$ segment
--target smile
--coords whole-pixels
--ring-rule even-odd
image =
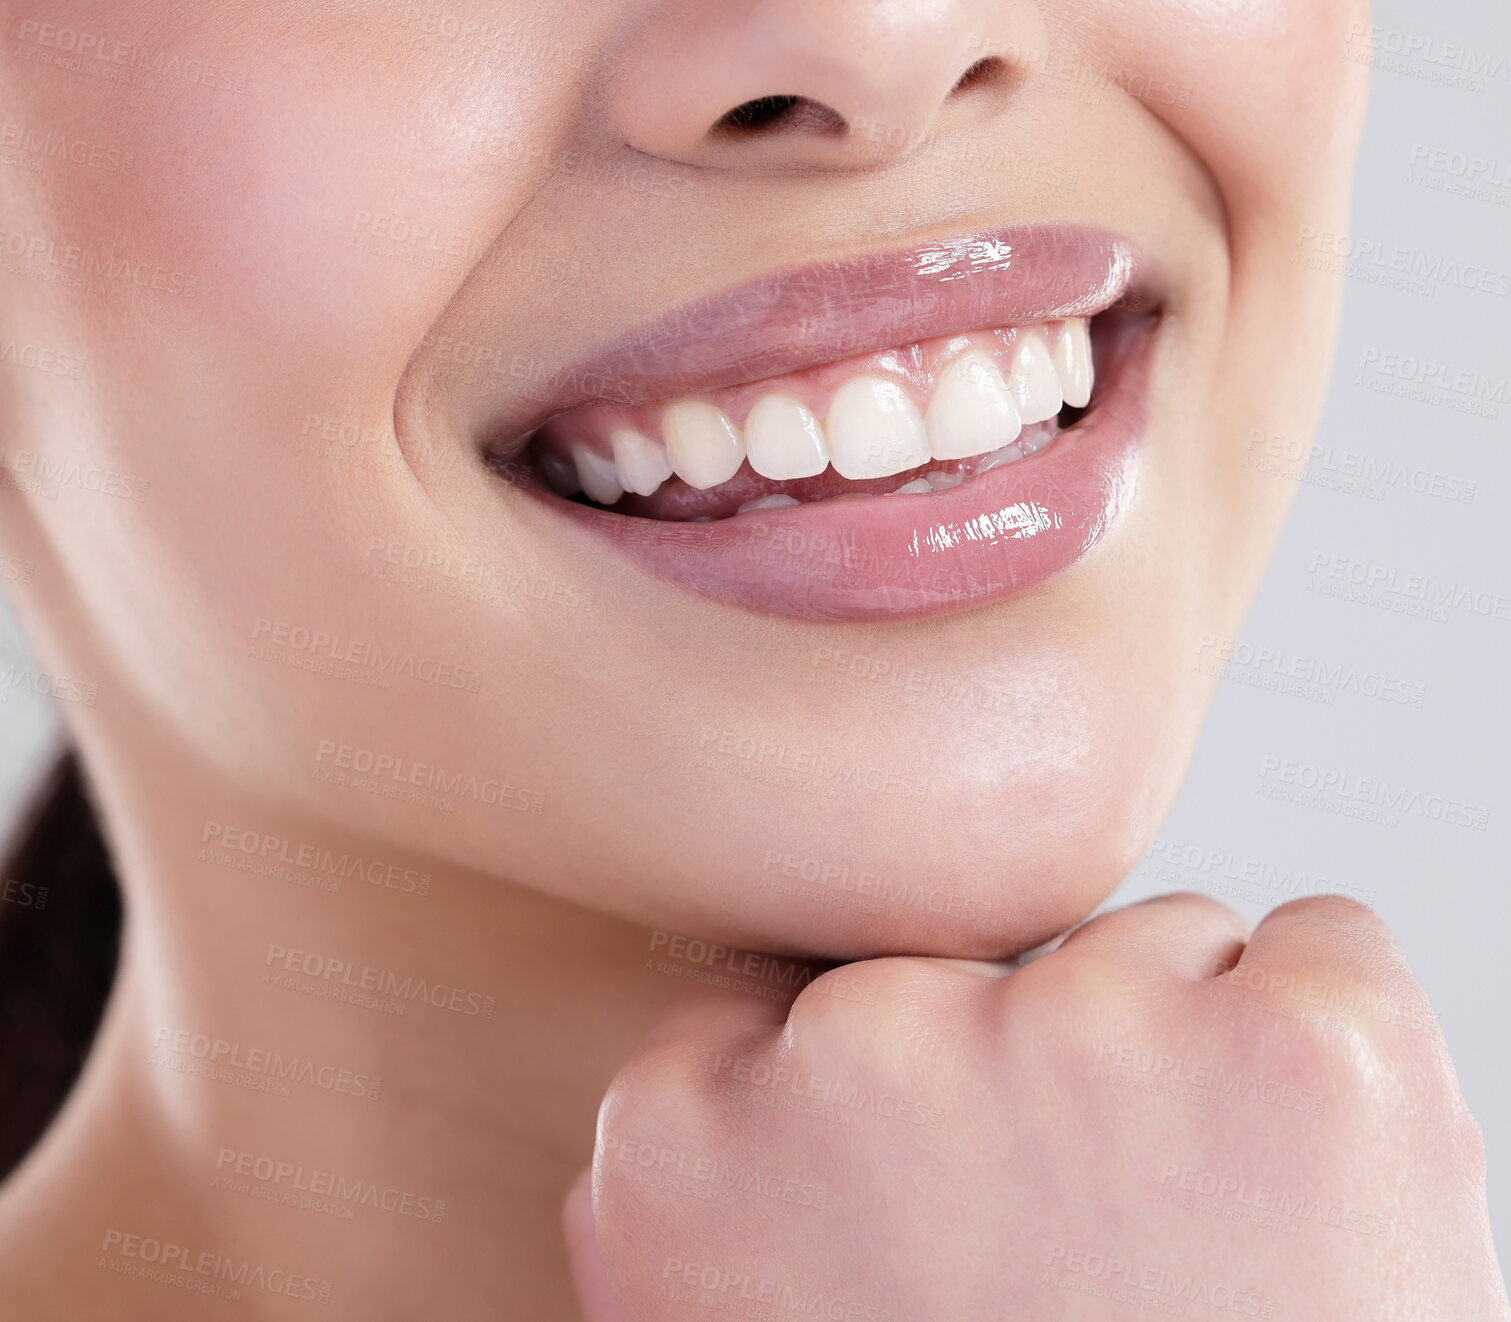
[[[970,608],[1022,591],[1080,559],[1103,537],[1134,494],[1148,361],[1160,308],[1128,244],[1105,234],[1054,227],[952,239],[899,253],[775,274],[659,318],[565,373],[535,419],[495,421],[482,448],[491,467],[574,525],[654,574],[732,604],[803,618],[866,620],[911,618]]]

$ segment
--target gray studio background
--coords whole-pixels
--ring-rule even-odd
[[[1374,96],[1359,172],[1344,323],[1331,391],[1310,469],[1297,474],[1284,438],[1257,440],[1250,456],[1277,481],[1301,481],[1295,509],[1233,659],[1160,847],[1113,897],[1114,904],[1177,888],[1207,890],[1255,919],[1302,888],[1337,890],[1371,900],[1397,930],[1443,1024],[1467,1099],[1484,1127],[1489,1153],[1491,1206],[1502,1265],[1511,1264],[1511,866],[1511,344],[1511,6],[1504,0],[1467,0],[1429,7],[1377,0],[1374,32],[1355,39],[1353,54],[1375,62]],[[28,691],[0,683],[0,831],[5,830],[27,778],[57,736],[49,710]],[[0,676],[21,674],[25,645],[0,601]],[[1317,238],[1297,245],[1301,259],[1339,260],[1336,242]],[[1409,797],[1400,809],[1368,804],[1372,782]],[[1216,644],[1191,663],[1216,662]]]

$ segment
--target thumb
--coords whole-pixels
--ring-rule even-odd
[[[614,1298],[598,1243],[592,1204],[591,1169],[585,1169],[575,1181],[564,1202],[562,1223],[572,1277],[581,1308],[583,1322],[622,1322],[623,1317]]]

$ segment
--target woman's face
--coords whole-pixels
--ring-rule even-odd
[[[82,359],[77,378],[3,364],[6,411],[32,457],[1,497],[83,602],[65,629],[98,674],[100,720],[146,718],[279,815],[380,833],[393,844],[675,931],[840,956],[896,950],[985,955],[1039,940],[1086,913],[1133,865],[1173,798],[1214,682],[1203,662],[1241,623],[1293,488],[1259,469],[1266,453],[1310,438],[1327,372],[1337,292],[1308,237],[1342,230],[1364,75],[1346,56],[1363,0],[608,0],[569,6],[522,1],[5,0],[8,145],[42,164],[6,170],[5,337]],[[1097,384],[1088,410],[1073,408],[1086,386],[1086,318]]]

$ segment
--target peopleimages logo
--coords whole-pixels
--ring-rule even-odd
[[[266,1201],[298,1206],[304,1210],[327,1211],[329,1204],[349,1214],[350,1209],[364,1207],[402,1217],[438,1222],[444,1218],[446,1201],[335,1172],[228,1147],[219,1148],[211,1188],[225,1187],[234,1192],[267,1191],[257,1194]]]
[[[75,244],[61,244],[46,235],[0,230],[0,253],[23,260],[24,265],[8,268],[19,274],[38,275],[45,279],[67,284],[66,276],[73,275],[85,282],[114,281],[162,293],[192,298],[198,294],[198,277],[114,251],[103,253]]]
[[[1326,1109],[1326,1098],[1321,1092],[1300,1087],[1288,1081],[1262,1078],[1239,1070],[1230,1072],[1210,1062],[1189,1060],[1180,1056],[1134,1045],[1107,1041],[1096,1044],[1097,1069],[1093,1076],[1111,1083],[1140,1078],[1171,1086],[1182,1085],[1190,1089],[1201,1090],[1225,1101],[1246,1100],[1276,1106],[1284,1110],[1315,1115],[1322,1115]]]
[[[1420,708],[1425,702],[1426,691],[1424,687],[1369,669],[1290,652],[1286,649],[1208,634],[1202,635],[1197,651],[1199,658],[1206,662],[1206,673],[1220,674],[1240,682],[1265,687],[1264,677],[1272,677],[1277,681],[1295,681],[1327,691],[1324,696],[1330,703],[1333,692],[1349,693],[1390,703]]]
[[[698,743],[700,755],[722,757],[776,770],[814,777],[817,782],[862,789],[881,794],[910,799],[927,799],[929,792],[929,783],[889,769],[832,758],[826,754],[738,731],[704,726],[700,728]]]
[[[1316,1196],[1199,1168],[1185,1167],[1169,1161],[1162,1170],[1160,1181],[1162,1187],[1267,1214],[1271,1213],[1284,1223],[1311,1223],[1349,1231],[1367,1237],[1387,1237],[1393,1224],[1389,1219],[1335,1202],[1327,1202]]]
[[[1279,865],[1225,849],[1209,848],[1198,843],[1157,836],[1140,867],[1149,867],[1159,881],[1197,889],[1212,889],[1226,882],[1241,888],[1253,888],[1252,897],[1272,903],[1275,896],[1298,897],[1341,895],[1367,905],[1376,902],[1374,890],[1336,881],[1294,865]]]
[[[1185,1304],[1195,1304],[1219,1313],[1268,1319],[1276,1317],[1276,1300],[1258,1292],[1155,1265],[1144,1265],[1082,1248],[1050,1244],[1044,1261],[1048,1283],[1098,1297],[1126,1300],[1142,1310],[1164,1313],[1170,1308],[1161,1305],[1161,1298],[1171,1301],[1183,1315]]]
[[[319,740],[315,763],[368,778],[376,786],[414,787],[443,795],[458,795],[485,804],[521,812],[540,813],[544,802],[544,792],[529,790],[491,778],[477,776],[407,759],[394,754],[338,743],[332,740]],[[364,785],[353,782],[360,789]]]
[[[1406,815],[1481,831],[1488,828],[1489,808],[1370,777],[1359,777],[1348,771],[1267,754],[1262,759],[1259,777],[1264,784],[1279,789],[1288,788],[1307,792],[1317,801],[1332,800],[1341,804],[1361,804],[1396,817]],[[1295,797],[1297,802],[1308,803],[1307,798],[1273,792],[1270,797],[1280,798]]]
[[[234,1072],[239,1071],[251,1079],[284,1086],[299,1083],[333,1093],[375,1101],[381,1092],[381,1078],[296,1056],[285,1056],[282,1052],[161,1025],[154,1032],[152,1042],[154,1056],[163,1055],[162,1065],[183,1074],[246,1086],[246,1082]],[[253,1091],[277,1091],[272,1088],[257,1088]]]
[[[274,659],[285,653],[299,658],[304,669],[355,667],[368,670],[385,679],[410,679],[475,693],[480,690],[482,672],[454,662],[415,654],[396,648],[385,648],[382,644],[292,622],[259,617],[254,622],[251,636],[254,644],[261,644],[263,650],[254,649],[252,656]]]
[[[1511,297],[1511,271],[1500,270],[1446,256],[1349,234],[1302,225],[1299,232],[1296,259],[1315,269],[1344,273],[1367,282],[1384,283],[1421,281],[1420,291],[1431,293],[1437,285],[1447,285],[1500,297]]]
[[[374,887],[425,896],[429,893],[432,877],[430,873],[348,851],[337,852],[327,847],[215,821],[205,821],[200,842],[210,848],[272,868],[282,867],[344,879],[360,877]]]
[[[1313,553],[1309,569],[1313,589],[1323,595],[1348,596],[1348,591],[1328,590],[1331,584],[1359,594],[1359,599],[1370,605],[1373,598],[1400,603],[1392,609],[1414,609],[1435,619],[1446,619],[1447,609],[1462,610],[1487,618],[1511,621],[1511,595],[1476,588],[1423,573],[1404,571],[1396,567],[1362,560],[1349,556],[1320,551]]]
[[[90,63],[123,78],[129,75],[137,85],[155,89],[165,77],[236,94],[246,93],[249,78],[245,72],[191,56],[145,46],[106,35],[25,19],[20,24],[20,39],[37,48],[28,58],[44,63],[51,62],[88,73]],[[35,60],[46,52],[49,59]]]
[[[300,1301],[327,1304],[333,1289],[328,1281],[212,1251],[195,1249],[173,1242],[111,1228],[106,1230],[101,1251],[110,1256],[101,1263],[112,1270],[221,1297],[239,1298],[239,1288],[256,1289]]]
[[[894,1316],[890,1310],[835,1296],[748,1273],[669,1256],[662,1270],[663,1292],[675,1300],[695,1301],[712,1311],[753,1318],[766,1318],[784,1314],[813,1319],[831,1319],[835,1322],[891,1322]]]
[[[265,969],[300,975],[316,982],[413,1003],[422,1003],[463,1015],[492,1019],[496,1004],[496,997],[449,984],[356,962],[351,959],[331,956],[270,943],[265,956]]]
[[[1504,81],[1511,79],[1511,66],[1505,54],[1402,29],[1370,24],[1363,20],[1355,20],[1349,25],[1348,44],[1359,46],[1372,55],[1382,54],[1448,71]]]

